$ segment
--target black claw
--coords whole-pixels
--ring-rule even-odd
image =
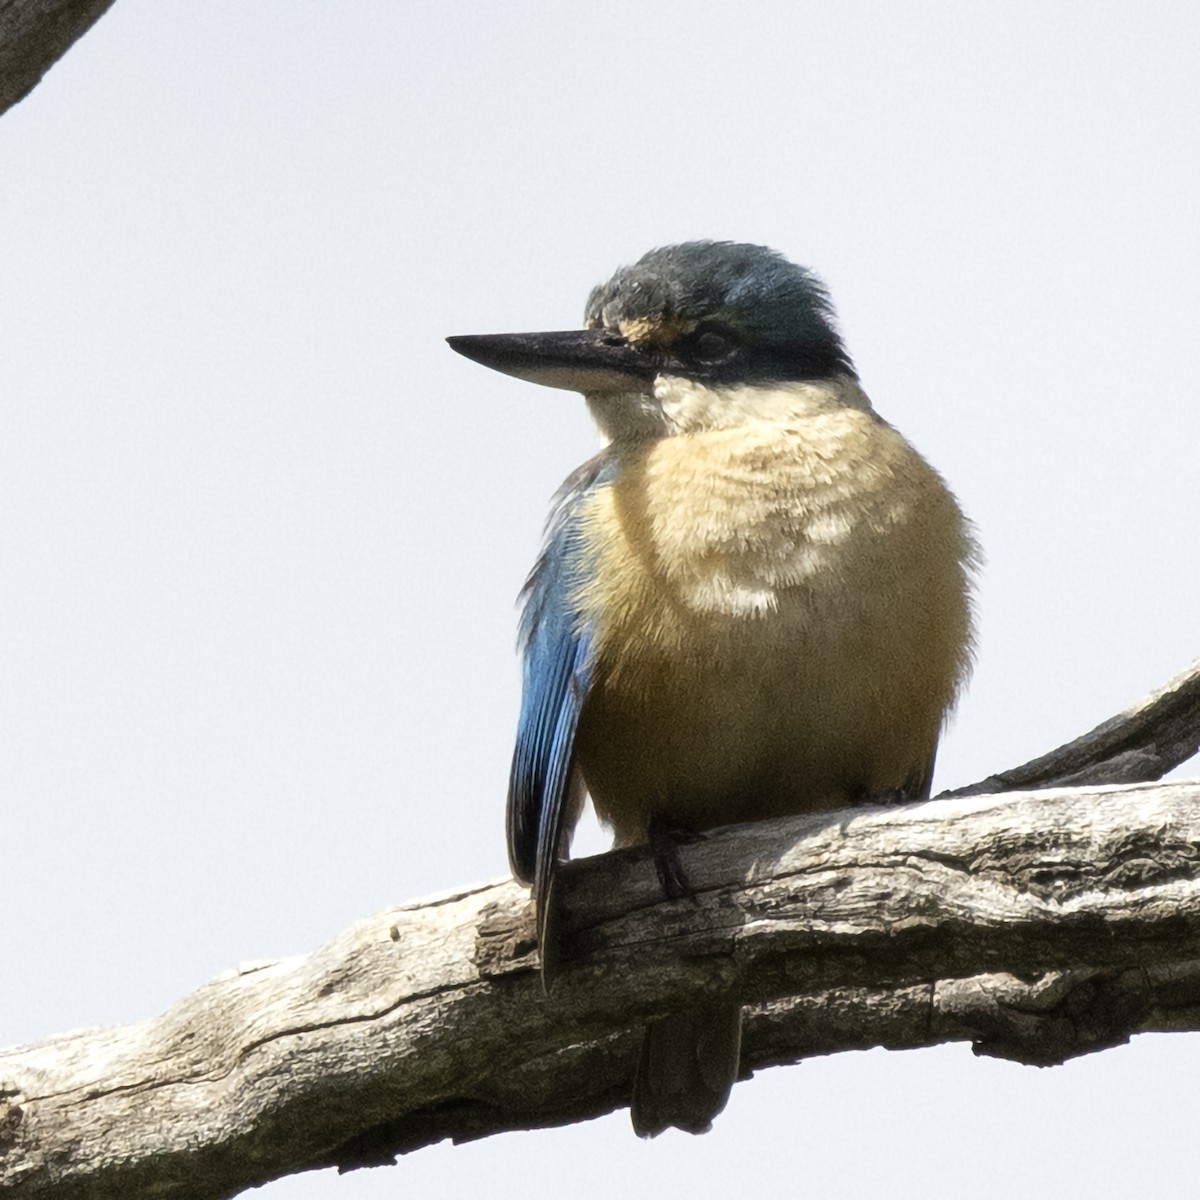
[[[686,898],[695,901],[696,897],[683,868],[679,852],[679,837],[687,836],[689,831],[670,826],[668,822],[658,817],[653,817],[649,823],[648,836],[657,875],[665,897],[671,901]]]

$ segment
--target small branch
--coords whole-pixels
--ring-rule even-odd
[[[943,793],[945,798],[1041,788],[1145,782],[1158,779],[1200,751],[1200,658],[1186,670],[1124,712],[1104,722],[1086,734],[1045,755],[971,785]]]
[[[652,1015],[721,993],[752,1005],[745,1069],[866,1045],[921,1046],[958,1038],[1020,1061],[1049,1062],[1120,1041],[1142,1029],[1200,1027],[1200,785],[1182,783],[934,801],[895,809],[860,810],[731,828],[680,849],[697,902],[663,901],[652,864],[643,852],[623,851],[571,864],[563,875],[569,957],[552,997],[540,993],[526,893],[511,883],[495,884],[400,908],[363,922],[310,956],[251,967],[208,984],[157,1019],[124,1028],[81,1031],[0,1055],[0,1183],[10,1196],[214,1198],[302,1169],[369,1165],[437,1140],[569,1122],[625,1105],[640,1025]]]
[[[113,0],[3,0],[0,4],[0,114],[29,94],[58,59],[62,57],[74,42],[86,32],[112,4]]]

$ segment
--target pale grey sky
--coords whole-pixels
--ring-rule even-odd
[[[941,755],[939,786],[960,784],[1059,744],[1157,685],[1198,654],[1200,575],[1195,527],[1200,378],[1195,349],[1200,299],[1200,7],[1192,3],[612,3],[604,5],[121,0],[25,101],[0,120],[0,788],[7,912],[0,948],[12,977],[0,1005],[0,1043],[148,1016],[237,961],[305,952],[361,916],[432,891],[504,874],[503,797],[518,696],[513,600],[536,551],[549,494],[596,443],[581,400],[486,373],[446,349],[445,334],[570,327],[593,284],[655,244],[705,236],[769,243],[825,276],[868,392],[956,488],[986,547],[979,670]],[[264,1189],[270,1199],[493,1196],[719,1195],[773,1189],[813,1197],[1179,1194],[1192,1186],[1200,1038],[1158,1037],[1046,1072],[973,1058],[968,1049],[842,1055],[740,1084],[712,1135],[638,1142],[624,1113],[580,1127],[422,1151],[389,1170],[295,1178]]]

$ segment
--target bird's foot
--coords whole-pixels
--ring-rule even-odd
[[[695,836],[693,831],[671,823],[661,817],[652,817],[649,824],[648,838],[657,875],[664,894],[670,900],[687,898],[695,900],[695,896],[682,865],[679,852],[680,841]]]

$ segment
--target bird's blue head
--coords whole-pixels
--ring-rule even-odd
[[[663,372],[722,382],[819,379],[854,370],[835,326],[833,310],[826,289],[814,274],[767,247],[729,242],[697,241],[654,249],[591,291],[584,318],[588,329],[621,333],[653,358],[657,352],[665,359]]]
[[[679,377],[714,384],[814,381],[856,374],[836,328],[828,293],[816,276],[767,247],[729,242],[697,241],[654,249],[593,290],[586,306],[586,329],[557,333],[483,335],[448,338],[453,349],[487,366],[523,379],[591,394],[650,392],[657,377]]]

